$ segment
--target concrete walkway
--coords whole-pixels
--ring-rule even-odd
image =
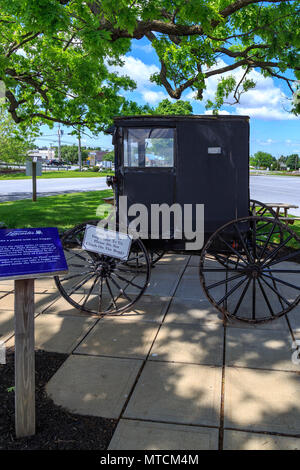
[[[153,270],[150,288],[131,312],[119,317],[108,317],[101,319],[83,316],[60,296],[51,279],[36,280],[36,348],[69,354],[68,358],[47,385],[47,392],[55,403],[77,413],[117,419],[118,425],[108,449],[129,450],[135,449],[150,450],[251,449],[300,449],[300,365],[292,364],[291,336],[286,318],[258,327],[249,326],[239,323],[231,323],[225,327],[222,320],[205,298],[200,286],[198,274],[198,257],[165,255]],[[8,346],[13,345],[13,282],[3,280],[0,284],[0,340],[5,340]],[[300,339],[300,305],[288,316],[294,335]]]

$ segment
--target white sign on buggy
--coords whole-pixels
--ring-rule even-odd
[[[82,245],[82,248],[88,251],[99,253],[109,256],[124,260],[128,259],[132,239],[129,235],[119,232],[104,229],[100,227],[92,225],[87,225],[86,228]]]

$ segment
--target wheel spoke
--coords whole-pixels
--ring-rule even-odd
[[[299,243],[299,239],[288,226],[283,225],[273,210],[258,202],[252,200],[249,207],[252,216],[238,218],[224,225],[211,235],[203,249],[200,258],[200,280],[207,297],[226,318],[232,318],[251,323],[260,323],[280,317],[295,306],[300,298],[300,266],[293,263],[300,254],[300,249],[291,252],[289,247]],[[209,265],[208,259],[212,261]]]
[[[100,279],[99,288],[99,299],[98,312],[100,313],[102,310],[102,303],[103,287],[103,279],[101,275]]]
[[[245,252],[247,256],[249,261],[252,262],[254,261],[252,256],[249,251],[246,245],[245,240],[244,240],[240,230],[237,224],[235,222],[234,227],[238,234],[239,238],[241,241]]]
[[[89,260],[83,256],[78,253],[74,252],[75,251],[69,250],[70,249],[64,247],[64,250],[68,252],[68,253],[72,253],[75,256],[85,261],[89,261],[87,262],[91,263],[93,262]]]
[[[112,302],[114,306],[115,309],[117,309],[117,306],[115,301],[114,296],[111,289],[110,285],[107,278],[105,278],[105,280],[107,287],[109,291],[110,297],[111,295]]]
[[[215,257],[218,262],[223,265],[227,263],[231,264],[235,266],[235,270],[234,268],[235,271],[237,267],[237,262],[229,259],[228,257],[226,258],[219,254],[214,254]]]
[[[223,300],[225,300],[241,286],[246,279],[246,276],[245,279],[241,280],[238,284],[229,290],[217,303],[217,305],[219,305],[225,301]]]
[[[252,239],[253,256],[254,260],[256,260],[257,256],[257,252],[256,247],[257,249],[256,242],[256,221],[254,218],[253,222]]]
[[[245,260],[242,257],[238,251],[233,247],[220,235],[219,234],[219,239],[236,255],[242,262],[246,264]]]
[[[117,273],[115,271],[114,273],[117,277],[125,282],[126,282],[137,288],[142,289],[143,287],[134,283],[134,282],[131,281],[133,280],[129,280],[125,278],[124,278]]]
[[[252,288],[252,320],[255,320],[256,316],[256,280],[254,277],[252,280],[253,283]]]
[[[274,313],[272,308],[265,291],[261,282],[259,278],[258,279],[258,283],[262,292],[264,299],[267,305],[272,316],[274,316]]]
[[[265,242],[259,257],[259,261],[260,261],[264,254],[268,244],[275,229],[276,225],[276,219],[275,222],[273,224],[271,231],[270,231],[268,236]]]
[[[287,260],[299,255],[300,255],[300,250],[297,250],[296,252],[290,253],[285,256],[274,261],[272,261],[266,264],[266,267],[269,267],[282,262],[287,261]]]
[[[84,278],[79,284],[74,286],[73,288],[69,293],[68,295],[70,296],[80,288],[87,282],[91,279],[92,279],[95,274],[94,272],[93,274]]]
[[[263,275],[269,278],[274,280],[275,281],[285,285],[289,287],[300,291],[300,287],[292,284],[286,281],[281,280],[281,279],[265,273],[263,273]]]
[[[285,241],[281,242],[279,246],[268,255],[266,257],[264,260],[263,266],[265,265],[267,260],[270,259],[272,260],[280,250],[282,248],[293,238],[293,235],[289,235],[289,236]]]
[[[118,314],[122,312],[140,298],[142,294],[148,286],[150,271],[150,266],[146,250],[141,240],[138,239],[133,241],[129,256],[129,260],[122,261],[103,254],[96,254],[82,248],[82,244],[83,236],[86,228],[86,224],[80,224],[62,238],[62,242],[66,255],[70,258],[69,271],[64,277],[55,276],[55,281],[59,290],[64,297],[71,305],[79,310],[83,310],[88,313],[96,314],[102,316],[106,314]],[[83,292],[82,298],[77,302],[74,294],[78,293],[82,288]],[[90,300],[96,294],[96,306],[90,307]],[[134,287],[134,293],[127,294],[130,285]],[[161,252],[154,253],[154,258],[161,256]],[[123,299],[120,306],[118,300],[119,298]]]
[[[282,301],[286,303],[289,307],[291,306],[290,302],[288,302],[286,298],[281,295],[279,291],[278,291],[271,285],[262,277],[263,278],[261,278],[266,285],[280,298],[282,299]]]
[[[99,276],[95,276],[95,278],[88,292],[88,293],[85,298],[83,303],[82,308],[84,308],[92,292],[97,281]]]
[[[232,315],[235,316],[238,311],[239,308],[242,302],[247,291],[251,281],[251,278],[249,278],[246,285],[245,285],[239,300]]]
[[[92,265],[90,264],[94,264],[94,263],[89,262],[91,263],[89,263],[90,265],[89,265],[81,264],[76,264],[72,263],[68,264],[68,267],[84,268],[90,268],[94,266],[90,266]]]
[[[274,220],[274,218],[271,218],[270,221],[265,223],[266,224],[260,225],[257,227],[257,232],[259,232],[266,227],[271,224],[272,224],[272,223]],[[263,233],[259,233],[260,236],[264,234]],[[268,233],[267,231],[266,234]]]
[[[227,279],[225,279],[221,281],[219,281],[206,287],[207,289],[211,289],[229,282],[239,278],[245,275],[245,274],[242,273]]]
[[[269,271],[279,273],[300,273],[300,270],[286,269],[269,269],[268,267]]]
[[[122,295],[130,302],[132,302],[132,300],[127,294],[125,291],[117,282],[112,276],[110,279],[114,285],[118,288]]]

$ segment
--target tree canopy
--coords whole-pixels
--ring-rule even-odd
[[[292,155],[288,155],[286,161],[286,165],[288,168],[296,170],[300,168],[300,164],[299,155],[297,154],[290,154]]]
[[[165,88],[170,97],[179,99],[188,87],[196,91],[198,100],[202,100],[207,78],[240,68],[244,69],[239,83],[230,75],[220,80],[213,105],[217,110],[229,94],[238,102],[242,94],[256,85],[248,76],[252,69],[260,70],[264,75],[282,79],[293,90],[290,70],[294,71],[296,78],[300,78],[299,56],[300,30],[299,0],[146,0],[91,0],[87,2],[76,0],[0,0],[0,79],[5,83],[8,110],[15,122],[23,125],[58,122],[68,125],[83,125],[93,131],[99,131],[108,123],[113,115],[146,112],[135,104],[126,101],[123,91],[134,90],[135,84],[130,77],[119,76],[112,67],[123,64],[124,55],[130,51],[132,39],[148,38],[160,62],[160,71],[152,76],[152,81]]]
[[[259,151],[254,154],[254,156],[250,158],[250,164],[257,167],[270,168],[271,168],[274,163],[276,163],[276,159],[269,153],[261,151]]]
[[[175,102],[172,103],[169,99],[163,99],[157,106],[153,111],[153,114],[164,115],[189,115],[193,114],[193,108],[190,102],[189,101],[179,100]]]
[[[21,162],[25,161],[28,151],[33,147],[32,140],[29,134],[20,133],[17,125],[16,125],[9,114],[0,107],[0,143],[1,141],[0,150],[0,162],[14,163]]]

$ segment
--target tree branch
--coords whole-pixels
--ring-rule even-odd
[[[40,35],[40,32],[34,33],[34,34],[30,32],[24,36],[24,39],[18,44],[13,44],[6,55],[6,57],[10,57],[12,53],[13,53],[25,44],[31,41]]]

